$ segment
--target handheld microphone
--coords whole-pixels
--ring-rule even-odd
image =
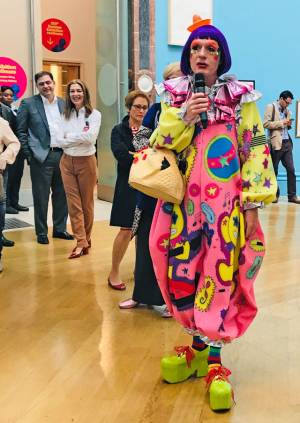
[[[194,76],[194,93],[204,93],[205,95],[205,84],[204,75],[201,73],[196,73]],[[206,129],[208,125],[208,119],[207,112],[201,112],[200,114],[200,118],[203,129]]]

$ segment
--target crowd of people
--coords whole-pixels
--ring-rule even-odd
[[[7,87],[1,87],[2,98],[1,109],[1,146],[3,151],[0,155],[1,186],[0,213],[0,252],[8,241],[2,236],[5,222],[5,212],[12,213],[30,210],[19,204],[19,192],[25,159],[29,165],[32,187],[35,230],[38,244],[49,244],[47,218],[49,198],[51,191],[53,226],[52,237],[68,240],[76,239],[76,244],[68,258],[73,259],[88,254],[91,243],[91,235],[94,218],[94,190],[97,180],[96,150],[95,146],[101,123],[101,113],[92,107],[89,91],[84,82],[78,79],[70,81],[67,86],[65,99],[55,96],[55,83],[52,73],[45,71],[35,74],[35,82],[39,94],[23,99],[16,113],[12,107],[13,91]],[[66,228],[68,213],[70,217],[73,235],[67,232]],[[11,106],[3,104],[5,102]]]
[[[294,98],[290,91],[282,91],[277,102],[267,106],[263,122],[255,104],[261,95],[250,86],[226,75],[231,66],[231,56],[225,35],[208,21],[197,18],[189,29],[191,33],[182,51],[181,61],[166,67],[163,81],[157,88],[162,101],[151,106],[149,96],[140,90],[130,91],[124,100],[128,113],[111,131],[111,150],[117,162],[117,177],[109,225],[121,228],[113,242],[111,268],[107,279],[109,288],[121,291],[127,289],[119,268],[131,240],[135,238],[136,249],[133,292],[130,298],[119,303],[120,309],[133,309],[141,304],[163,307],[162,317],[174,317],[192,337],[190,346],[176,347],[176,354],[164,357],[161,362],[162,379],[170,383],[182,382],[191,376],[205,377],[209,387],[210,405],[213,410],[229,410],[233,403],[233,390],[229,378],[230,370],[223,366],[221,358],[222,347],[242,335],[253,321],[257,312],[253,286],[265,253],[264,236],[259,222],[258,209],[279,199],[276,177],[280,160],[288,171],[288,200],[297,204],[295,171],[292,154],[292,142],[288,132],[292,122],[288,108]],[[95,146],[101,123],[101,113],[92,107],[88,89],[82,80],[69,81],[64,100],[55,95],[55,84],[51,72],[41,71],[34,76],[39,94],[23,100],[17,112],[12,107],[13,94],[9,87],[1,87],[0,150],[0,193],[1,247],[6,240],[3,236],[5,206],[10,213],[27,210],[19,201],[19,190],[25,159],[30,167],[34,208],[35,229],[38,243],[48,244],[47,210],[51,191],[53,214],[53,237],[77,241],[68,258],[78,258],[89,253],[94,216],[94,190],[97,180]],[[139,193],[128,185],[128,178],[135,153],[149,146],[174,150],[186,185],[185,195],[181,204],[173,204]],[[196,74],[201,74],[204,80],[204,92],[197,91],[195,81]],[[73,235],[67,233],[66,224],[69,213]],[[265,128],[269,130],[270,143],[266,140]]]

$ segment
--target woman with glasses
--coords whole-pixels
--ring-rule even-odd
[[[165,303],[158,285],[154,271],[149,249],[149,235],[157,200],[139,192],[137,194],[137,204],[134,215],[134,220],[132,232],[133,236],[136,235],[136,259],[134,277],[134,288],[131,298],[121,301],[119,304],[120,309],[131,309],[139,306],[139,304],[144,304],[152,306],[159,312],[163,318],[168,318],[172,317]],[[157,126],[161,110],[160,103],[154,103],[149,109],[143,120],[143,125],[150,129],[152,133]],[[163,73],[164,80],[172,79],[181,76],[180,62],[168,64]]]
[[[138,90],[130,91],[125,100],[125,105],[128,110],[128,115],[123,118],[122,122],[114,127],[111,134],[111,147],[113,154],[117,161],[117,177],[111,213],[110,225],[119,227],[120,229],[113,243],[112,260],[112,264],[108,279],[108,284],[112,289],[121,290],[125,290],[127,285],[121,280],[120,269],[120,265],[128,247],[131,237],[131,232],[136,204],[136,191],[129,186],[128,182],[129,174],[133,158],[133,153],[145,147],[149,142],[149,137],[151,133],[148,129],[142,126],[143,119],[149,107],[150,101],[146,94]]]
[[[231,68],[231,57],[226,39],[220,30],[211,25],[210,21],[195,17],[195,23],[188,29],[192,32],[182,51],[181,68],[184,77],[166,82],[161,93],[162,109],[158,128],[150,140],[156,145],[174,150],[178,156],[179,168],[186,183],[185,197],[180,205],[159,201],[155,211],[150,234],[150,250],[157,279],[167,306],[173,315],[192,337],[192,348],[185,346],[176,348],[177,355],[164,357],[161,362],[162,378],[170,383],[182,382],[192,375],[205,376],[209,389],[210,405],[213,410],[230,409],[233,402],[233,391],[228,378],[231,372],[222,365],[221,354],[222,346],[241,336],[252,322],[257,312],[253,285],[263,259],[265,249],[263,233],[258,220],[258,207],[273,201],[276,191],[276,183],[269,148],[256,104],[259,94],[248,85],[238,82],[234,77],[221,76]]]

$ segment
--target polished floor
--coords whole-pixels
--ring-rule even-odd
[[[159,366],[161,356],[172,351],[174,345],[189,343],[189,339],[173,319],[162,319],[157,311],[144,308],[120,311],[117,303],[131,295],[135,245],[131,245],[122,267],[124,280],[129,281],[127,291],[119,293],[108,288],[106,280],[110,265],[111,243],[117,230],[109,227],[107,221],[96,221],[94,231],[93,246],[90,254],[77,260],[66,260],[67,255],[73,245],[72,241],[50,240],[50,246],[36,244],[32,228],[9,233],[9,238],[16,240],[16,247],[4,249],[4,271],[0,277],[0,423],[159,423],[229,422],[240,423],[300,423],[300,206],[283,202],[269,207],[260,213],[268,244],[268,253],[256,283],[256,291],[260,312],[245,336],[224,349],[223,363],[233,371],[232,381],[235,389],[236,406],[228,413],[216,414],[209,409],[204,381],[200,379],[193,379],[181,384],[169,385],[161,381]]]

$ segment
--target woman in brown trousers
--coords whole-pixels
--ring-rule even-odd
[[[69,82],[67,86],[66,103],[63,119],[63,128],[64,132],[63,137],[60,141],[60,145],[64,152],[60,164],[61,173],[66,194],[72,229],[74,235],[77,241],[76,245],[69,256],[70,259],[77,258],[82,256],[88,254],[88,250],[91,246],[91,235],[94,217],[94,190],[97,180],[97,170],[95,154],[96,149],[95,145],[100,128],[101,120],[101,113],[97,110],[92,108],[90,100],[90,95],[87,87],[83,81],[77,79]]]

